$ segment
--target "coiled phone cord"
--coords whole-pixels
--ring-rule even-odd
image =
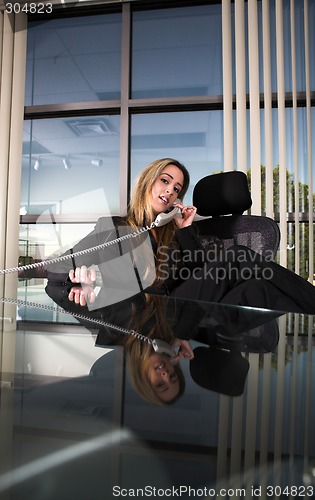
[[[132,233],[124,235],[113,240],[108,241],[93,247],[88,248],[77,252],[61,256],[27,265],[21,266],[5,269],[0,270],[0,275],[4,275],[17,272],[34,269],[40,267],[53,264],[64,261],[68,259],[88,254],[105,248],[109,246],[123,241],[131,238],[135,238],[145,232],[149,231],[154,228],[156,224],[154,222],[149,226],[145,226],[136,230]]]
[[[155,352],[161,353],[165,353],[172,357],[176,355],[175,351],[173,349],[168,343],[161,339],[151,339],[131,329],[127,329],[98,319],[75,313],[71,313],[61,308],[46,305],[27,301],[22,301],[18,299],[12,299],[4,297],[0,298],[0,302],[21,306],[35,307],[41,309],[69,314],[80,320],[88,321],[95,324],[112,329],[124,334],[132,336],[140,341],[146,342],[151,345]],[[12,273],[36,268],[70,259],[100,250],[109,246],[140,235],[145,232],[149,231],[159,224],[155,221],[149,226],[145,226],[136,230],[132,233],[125,235],[93,247],[65,255],[31,264],[0,270],[0,275],[4,275]]]
[[[69,312],[60,307],[55,306],[51,306],[39,303],[29,301],[25,301],[18,299],[13,299],[4,297],[0,297],[0,302],[13,305],[25,307],[30,307],[44,310],[54,312],[58,312],[64,314],[70,315],[80,320],[87,321],[99,326],[108,328],[113,329],[120,333],[132,336],[136,338],[141,341],[146,342],[152,345],[154,340],[147,337],[134,330],[125,328],[96,318],[92,318],[88,316],[78,313]]]
[[[119,333],[133,337],[139,341],[148,343],[152,347],[155,352],[168,354],[171,357],[176,356],[176,353],[169,343],[159,338],[149,338],[142,334],[132,329],[128,329],[102,320],[77,313],[69,312],[60,307],[47,305],[18,299],[13,299],[4,297],[0,297],[0,302],[18,306],[28,307],[32,307],[44,310],[70,315],[80,320],[87,321],[98,326],[104,327],[115,330]]]

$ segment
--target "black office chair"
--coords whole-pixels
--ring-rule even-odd
[[[252,202],[246,174],[240,171],[231,171],[203,177],[196,185],[193,194],[193,203],[197,208],[197,214],[208,218],[196,221],[196,225],[202,242],[206,246],[208,240],[212,235],[220,239],[225,249],[235,244],[246,246],[258,253],[270,259],[274,258],[278,249],[280,240],[280,231],[276,222],[267,216],[241,215],[252,206]]]

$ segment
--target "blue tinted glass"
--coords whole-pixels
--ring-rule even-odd
[[[41,260],[48,260],[52,255],[59,256],[63,251],[63,249],[69,249],[78,241],[82,239],[93,230],[95,223],[91,224],[82,224],[78,223],[72,224],[68,223],[62,224],[55,223],[55,221],[47,222],[48,218],[43,222],[43,217],[38,219],[37,223],[29,224],[20,224],[19,239],[19,265],[23,265]],[[37,278],[45,277],[45,270],[39,268],[37,272]],[[45,299],[45,293],[41,294],[41,290],[36,290],[41,299]],[[21,292],[25,291],[23,283],[19,282]],[[20,278],[26,275],[21,271],[19,275]],[[47,296],[45,300],[49,300]]]
[[[186,166],[190,173],[191,179],[190,188],[185,198],[186,203],[191,203],[192,189],[199,179],[214,172],[223,171],[223,111],[199,111],[197,112],[163,113],[155,114],[136,115],[132,117],[131,158],[131,173],[132,187],[136,178],[143,168],[156,159],[167,157],[175,158]]]
[[[292,54],[291,39],[292,35],[290,27],[290,15],[291,17],[290,8],[290,0],[284,0],[283,7],[283,46],[284,68],[284,72],[285,92],[292,91]],[[296,35],[297,37],[297,44],[299,44],[299,36],[300,26],[298,22],[296,26],[297,31]],[[300,61],[297,61],[297,68],[299,69]]]
[[[119,116],[94,116],[87,118],[69,118],[26,121],[24,127],[21,191],[21,209],[23,214],[68,215],[78,216],[82,220],[92,214],[101,215],[111,213],[115,214],[119,213]]]
[[[296,79],[297,91],[306,91],[306,83],[305,60],[305,42],[304,19],[304,0],[296,0],[295,4],[295,33],[296,43],[295,47],[296,53]],[[315,20],[313,16],[313,21],[312,26],[309,31],[310,41],[311,43],[311,33],[312,33]],[[286,91],[292,91],[292,83],[289,89],[286,84]],[[310,7],[313,2],[309,2],[309,9]],[[292,76],[289,81],[292,82]],[[313,14],[314,16],[314,8],[313,10]],[[289,9],[289,5],[287,8]]]
[[[276,52],[277,47],[276,42],[276,17],[274,0],[271,0],[270,5],[270,61],[271,69],[270,67],[271,73],[271,86],[272,92],[277,92],[277,67],[276,63],[277,59]],[[260,67],[260,70],[263,71],[262,67]]]
[[[222,95],[222,48],[221,5],[209,5],[186,8],[165,9],[133,13],[132,44],[132,98],[212,95]]]
[[[120,97],[121,34],[121,14],[109,14],[111,15],[88,16],[73,18],[30,23],[28,31],[25,105],[49,104],[73,102],[95,101],[109,99],[116,99]]]

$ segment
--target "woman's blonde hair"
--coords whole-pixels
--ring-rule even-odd
[[[159,176],[168,165],[174,165],[182,171],[184,179],[183,186],[179,195],[180,199],[183,199],[188,189],[190,180],[189,173],[185,166],[175,159],[169,158],[162,158],[154,161],[147,166],[140,174],[136,182],[130,202],[128,212],[126,218],[126,223],[133,227],[140,227],[150,225],[155,218],[151,203],[151,197],[152,187],[154,183]],[[167,224],[155,229],[155,236],[157,247],[155,258],[156,272],[154,283],[158,285],[163,281],[162,276],[165,276],[165,270],[162,264],[165,260],[165,248],[169,248],[175,245],[175,233],[177,228],[174,219]]]
[[[148,374],[148,366],[149,359],[154,352],[150,343],[145,341],[140,341],[130,336],[125,343],[125,350],[128,368],[132,384],[137,392],[146,400],[156,405],[160,405],[171,404],[183,394],[185,387],[185,380],[179,364],[175,365],[174,369],[178,377],[180,387],[179,392],[175,398],[168,402],[163,402],[157,395],[150,384]],[[173,340],[173,324],[171,318],[166,314],[164,297],[147,295],[145,303],[140,311],[134,307],[132,312],[129,327],[144,334],[149,338],[160,338],[171,344]]]
[[[189,174],[185,166],[175,159],[169,158],[165,158],[156,160],[149,164],[140,174],[136,182],[130,202],[127,217],[127,221],[136,225],[150,224],[155,218],[150,201],[150,197],[153,185],[158,177],[168,165],[174,165],[182,171],[184,178],[183,186],[179,195],[182,200],[189,186],[190,179]]]
[[[185,388],[185,379],[179,363],[173,366],[179,380],[179,391],[175,398],[167,402],[162,401],[151,386],[148,375],[148,363],[150,357],[154,352],[150,344],[134,339],[132,339],[126,351],[126,356],[128,369],[131,381],[134,388],[139,395],[149,403],[160,406],[172,404],[182,396]]]

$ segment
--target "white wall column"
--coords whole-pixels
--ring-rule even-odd
[[[19,217],[22,152],[26,50],[26,36],[27,18],[22,13],[14,17],[0,11],[0,179],[0,269],[17,266],[18,261]],[[6,472],[11,467],[11,450],[12,442],[11,435],[13,423],[12,419],[13,397],[12,385],[13,381],[15,360],[15,349],[16,307],[0,303],[1,324],[0,335],[0,369],[1,373],[0,418],[0,473]],[[0,275],[0,292],[1,296],[16,298],[17,288],[17,277],[15,273],[4,277]],[[11,323],[5,318],[13,318]]]

